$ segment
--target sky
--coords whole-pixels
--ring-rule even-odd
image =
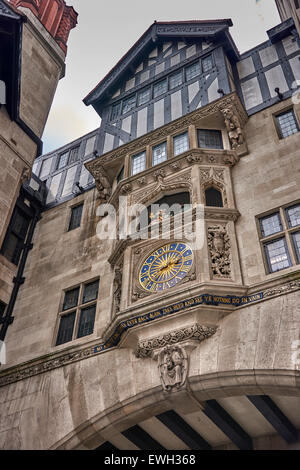
[[[153,0],[149,1],[141,0],[67,0],[66,3],[73,6],[78,13],[78,24],[70,33],[66,63],[66,75],[59,83],[42,139],[44,144],[43,154],[48,153],[74,140],[99,127],[100,123],[100,118],[91,106],[87,106],[81,101],[110,70],[154,21],[198,20],[228,18],[232,19],[234,25],[230,29],[231,34],[241,54],[268,39],[266,31],[281,22],[274,0]]]

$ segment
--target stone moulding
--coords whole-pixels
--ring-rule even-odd
[[[116,326],[112,334],[109,335],[104,343],[83,348],[83,349],[66,353],[57,353],[25,363],[15,366],[0,373],[0,387],[61,367],[99,354],[117,346],[120,341],[122,334],[127,330],[132,328],[178,312],[187,309],[201,305],[225,305],[233,307],[244,307],[250,304],[295,291],[300,289],[300,279],[295,279],[279,286],[272,288],[268,288],[261,292],[254,293],[247,296],[240,297],[228,295],[224,296],[208,294],[202,294],[197,297],[185,300],[158,310],[139,315],[124,321],[120,321]]]
[[[135,354],[137,358],[144,358],[151,357],[154,350],[179,343],[188,340],[197,340],[200,342],[212,336],[216,332],[217,328],[216,326],[207,326],[196,324],[172,331],[163,335],[140,341],[136,350]]]

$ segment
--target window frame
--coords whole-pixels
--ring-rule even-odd
[[[84,202],[83,201],[71,207],[70,206],[69,220],[68,225],[67,232],[71,232],[71,231],[75,230],[81,226],[83,211],[84,206]],[[74,211],[79,208],[80,206],[81,208],[81,212],[79,225],[78,225],[75,227],[71,227],[72,219]]]
[[[190,150],[191,148],[190,138],[188,130],[185,131],[180,133],[176,135],[172,136],[172,145],[173,153],[172,151],[173,157],[175,157],[184,153],[185,152]],[[186,134],[187,138],[188,148],[185,150],[181,152],[177,153],[175,153],[175,139]]]
[[[130,176],[134,176],[141,173],[147,169],[147,152],[148,151],[144,150],[134,155],[131,155],[130,160]],[[141,156],[142,155],[144,155],[144,168],[141,170],[137,172],[133,173],[133,165],[134,159]]]
[[[70,165],[78,163],[80,160],[80,153],[79,155],[80,149],[80,143],[79,145],[75,145],[63,152],[58,155],[58,158],[56,164],[55,171],[61,171]],[[66,165],[65,163],[65,165],[61,167],[59,166],[61,157],[65,155],[67,155]],[[77,149],[77,159],[70,163],[72,152]]]
[[[95,326],[100,289],[100,278],[99,277],[89,280],[85,281],[72,287],[66,289],[62,291],[57,323],[53,345],[55,347],[64,345],[80,339],[84,338],[93,334],[95,330]],[[79,332],[80,324],[81,311],[85,309],[91,307],[95,307],[94,313],[93,328],[92,332],[82,336],[78,336]],[[75,314],[72,333],[71,339],[67,341],[62,342],[58,344],[60,329],[62,318],[74,314]],[[63,310],[65,298],[66,293],[79,288],[79,292],[76,306]],[[83,302],[84,290],[85,286],[98,282],[96,298],[85,302]]]
[[[154,167],[158,165],[167,161],[168,159],[168,144],[167,140],[165,140],[163,141],[158,143],[151,146],[151,166]],[[154,154],[153,150],[158,147],[163,146],[161,145],[165,145],[165,153],[166,155],[165,160],[159,162],[154,164]]]
[[[296,248],[293,235],[300,231],[300,224],[292,227],[289,226],[288,209],[298,206],[300,206],[300,201],[293,202],[269,211],[256,217],[256,220],[258,233],[266,274],[275,274],[283,270],[294,267],[300,264],[300,256]],[[270,266],[270,262],[268,254],[266,251],[265,246],[269,243],[282,239],[283,237],[289,261],[289,266],[276,271],[271,271]],[[270,234],[265,236],[262,227],[261,220],[273,215],[278,213],[281,225],[281,231]]]
[[[201,129],[197,127],[196,129],[197,135],[197,144],[198,148],[205,149],[220,150],[224,150],[224,146],[223,135],[222,130],[218,129]],[[208,133],[213,133],[217,134],[220,138],[221,147],[200,146],[199,137],[199,133],[201,132],[206,132],[208,136],[210,134]]]

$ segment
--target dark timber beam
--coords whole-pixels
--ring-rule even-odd
[[[161,445],[139,426],[137,425],[136,425],[126,430],[121,433],[129,440],[137,446],[141,450],[165,450],[165,448]]]
[[[203,411],[206,416],[210,418],[213,423],[221,429],[223,433],[227,435],[232,442],[241,450],[252,450],[252,442],[251,438],[231,416],[220,406],[216,400],[210,400],[205,403],[205,408]]]
[[[171,410],[164,413],[157,415],[156,418],[161,422],[174,434],[180,439],[192,450],[207,450],[212,449],[208,442],[203,439],[183,418],[174,411]]]
[[[293,443],[297,441],[298,437],[298,433],[296,429],[286,416],[282,412],[269,396],[263,395],[256,395],[254,396],[246,396],[250,401],[260,412],[265,418],[274,428],[283,439],[288,443]]]
[[[117,448],[108,441],[105,442],[101,445],[95,449],[96,451],[109,450],[120,450]]]

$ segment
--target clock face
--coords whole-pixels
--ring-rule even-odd
[[[173,287],[185,277],[191,268],[193,261],[193,253],[190,247],[184,243],[180,242],[180,243],[173,242],[165,245],[155,251],[144,261],[139,273],[139,282],[144,289],[151,292],[158,292]]]

